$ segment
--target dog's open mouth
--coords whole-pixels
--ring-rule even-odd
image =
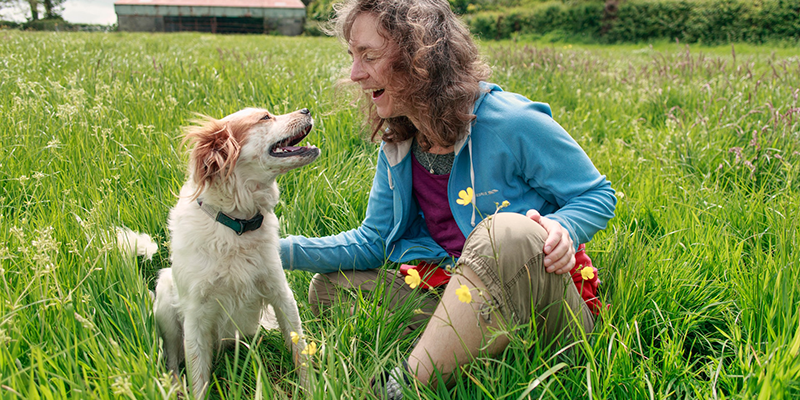
[[[310,124],[304,128],[297,134],[273,145],[269,152],[270,156],[277,157],[287,157],[303,155],[316,147],[310,146],[294,146],[304,139],[309,133],[312,128],[312,124]]]

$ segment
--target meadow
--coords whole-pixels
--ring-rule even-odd
[[[594,331],[571,346],[579,350],[566,364],[541,347],[529,326],[510,333],[511,344],[500,358],[483,358],[463,369],[453,389],[410,388],[406,395],[429,399],[649,399],[800,398],[800,165],[800,59],[797,48],[741,45],[706,47],[670,43],[606,46],[554,43],[484,42],[480,45],[500,87],[551,104],[555,118],[578,141],[617,191],[616,217],[586,248],[599,269],[601,297],[612,306],[602,313]],[[199,113],[218,118],[247,106],[263,106],[278,114],[308,107],[317,122],[308,140],[322,149],[317,162],[281,177],[282,200],[277,210],[284,234],[326,235],[357,227],[364,214],[378,146],[363,139],[367,132],[349,94],[334,87],[350,60],[336,39],[259,36],[215,36],[202,34],[50,33],[0,31],[0,352],[0,399],[125,398],[178,398],[178,391],[165,367],[153,321],[149,294],[157,269],[169,266],[166,218],[185,176],[186,158],[179,131]],[[337,306],[318,319],[310,312],[307,299],[308,272],[289,271],[287,275],[298,300],[308,339],[319,346],[312,362],[312,393],[300,392],[289,352],[276,331],[265,331],[219,357],[210,397],[224,399],[267,398],[370,399],[369,379],[402,360],[417,333],[400,336],[414,303],[389,311],[374,297],[355,294],[356,312]],[[107,231],[121,225],[152,235],[161,248],[151,260],[120,253]]]

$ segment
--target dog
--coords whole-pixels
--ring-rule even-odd
[[[180,362],[184,360],[192,392],[196,398],[203,398],[208,387],[214,352],[220,349],[225,339],[254,335],[258,330],[261,313],[271,304],[287,346],[291,347],[302,385],[306,379],[303,333],[297,305],[280,262],[278,220],[273,211],[280,198],[276,178],[287,171],[307,165],[319,157],[320,151],[316,146],[296,146],[313,128],[313,120],[309,111],[305,109],[282,115],[275,115],[263,109],[247,108],[218,120],[208,117],[185,129],[184,143],[191,144],[188,177],[180,192],[179,200],[169,214],[168,224],[171,248],[171,267],[160,270],[155,291],[154,314],[163,343],[168,368],[177,374]]]

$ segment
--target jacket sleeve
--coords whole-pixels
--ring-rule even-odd
[[[364,270],[377,268],[384,264],[387,258],[385,253],[386,239],[394,225],[393,192],[389,184],[388,165],[381,153],[368,200],[366,218],[358,228],[332,236],[313,238],[301,236],[289,236],[280,240],[280,251],[283,268],[289,270],[300,270],[319,273],[325,273],[341,270]]]
[[[608,221],[613,217],[616,204],[615,192],[604,175],[600,174],[588,156],[572,137],[552,118],[549,106],[542,103],[528,102],[524,113],[530,117],[519,120],[521,124],[516,129],[527,131],[525,135],[517,135],[520,141],[517,145],[522,152],[520,164],[529,185],[546,198],[557,205],[558,209],[546,217],[557,221],[567,229],[576,247],[591,240],[595,233],[606,228]]]

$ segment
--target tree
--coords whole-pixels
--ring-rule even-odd
[[[36,21],[40,19],[40,4],[44,9],[44,19],[61,19],[61,13],[63,10],[63,5],[66,0],[0,0],[0,9],[7,8],[15,8],[23,11],[26,5],[30,11],[29,21]]]
[[[5,12],[11,11],[11,15],[19,15],[20,13],[24,14],[28,12],[25,9],[25,5],[29,4],[29,0],[0,0],[0,11],[3,11],[4,13],[0,15],[0,19],[2,19]],[[38,12],[37,17],[38,19]]]
[[[38,8],[38,0],[27,0],[28,3],[30,7],[31,15],[31,21],[35,21],[39,19]]]
[[[62,19],[61,15],[63,4],[66,0],[43,0],[43,5],[45,9],[45,19]],[[31,1],[36,1],[34,0],[28,0]]]

